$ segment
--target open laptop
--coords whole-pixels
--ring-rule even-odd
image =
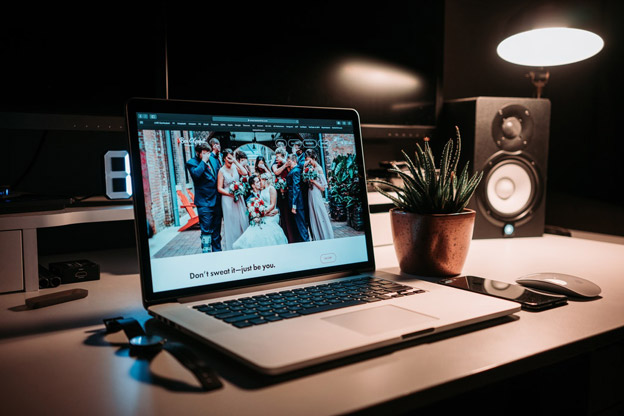
[[[375,265],[364,174],[364,159],[358,113],[351,109],[343,109],[145,99],[133,99],[126,104],[143,303],[151,315],[225,352],[263,373],[279,374],[334,359],[506,315],[521,310],[516,303],[420,281],[417,287],[393,280],[396,276],[375,270]],[[267,169],[275,168],[288,187],[284,190],[274,178],[259,181],[253,176],[262,172],[262,158]],[[261,202],[281,208],[278,215],[246,216]],[[230,192],[235,182],[242,187],[245,180],[253,185],[246,194],[235,199],[218,191]],[[241,151],[244,155],[238,164],[230,164]],[[347,222],[345,212],[351,208],[355,212]],[[307,176],[315,166],[317,178]],[[212,151],[220,146],[219,155]]]

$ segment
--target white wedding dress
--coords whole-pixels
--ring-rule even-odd
[[[279,212],[273,216],[264,216],[262,224],[251,224],[239,238],[233,244],[233,249],[241,249],[265,246],[271,246],[284,244],[288,244],[287,238],[279,224],[280,217]],[[267,207],[270,206],[270,194],[269,187],[261,191],[260,196]]]

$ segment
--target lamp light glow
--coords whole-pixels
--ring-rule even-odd
[[[361,91],[383,93],[408,93],[421,87],[420,81],[416,75],[408,71],[387,64],[365,61],[350,61],[343,64],[340,68],[338,73],[340,84],[354,91]]]
[[[497,53],[502,59],[515,64],[537,67],[547,67],[574,63],[592,57],[602,50],[604,42],[600,36],[585,30],[563,27],[553,27],[530,30],[511,36],[501,42],[497,48]]]

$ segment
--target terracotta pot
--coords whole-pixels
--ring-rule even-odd
[[[395,249],[400,268],[404,273],[426,276],[453,276],[461,273],[468,253],[473,233],[476,212],[467,208],[462,213],[448,214],[434,214],[424,215],[406,212],[394,208],[390,210],[392,230]]]

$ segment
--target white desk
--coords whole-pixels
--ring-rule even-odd
[[[352,360],[344,360],[337,365],[267,382],[216,352],[204,349],[201,354],[217,368],[225,387],[211,392],[176,391],[174,387],[147,380],[146,368],[123,350],[107,345],[96,346],[102,318],[122,315],[147,320],[148,316],[141,306],[136,261],[131,252],[83,253],[86,258],[102,263],[102,280],[76,285],[90,290],[86,299],[38,310],[16,311],[7,309],[23,304],[25,298],[35,294],[19,293],[0,296],[0,372],[3,378],[0,399],[3,414],[47,414],[133,415],[138,414],[318,415],[351,413],[369,408],[371,413],[380,413],[380,406],[387,406],[394,413],[426,405],[602,348],[619,343],[620,353],[624,333],[624,245],[573,238],[546,235],[542,238],[474,240],[463,272],[510,282],[522,274],[539,271],[556,271],[584,276],[602,287],[602,298],[587,302],[570,301],[566,306],[537,313],[520,311],[514,318],[491,325],[434,338]],[[599,385],[624,365],[601,352],[591,358],[608,364],[587,372],[599,394],[608,395],[611,389],[624,388],[624,384]],[[379,268],[394,268],[396,263],[392,245],[375,248]],[[166,374],[192,381],[184,370],[173,368]],[[613,397],[605,396],[591,406],[608,406]],[[509,405],[521,410],[529,405],[519,396],[519,403]],[[165,328],[156,323],[152,328],[168,333]],[[180,337],[191,345],[202,348],[190,339]],[[436,284],[419,282],[436,291]],[[408,283],[413,277],[401,276]],[[65,289],[61,287],[40,292]]]

